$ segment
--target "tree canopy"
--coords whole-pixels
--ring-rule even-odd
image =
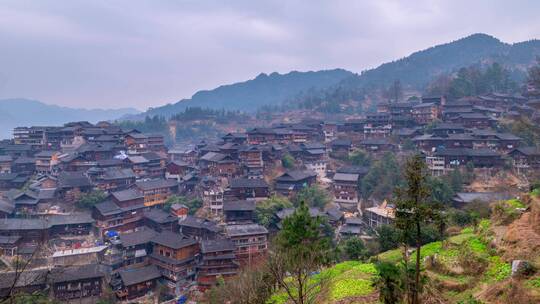
[[[97,204],[101,202],[107,197],[106,193],[100,190],[94,190],[92,191],[84,194],[78,199],[76,203],[78,207],[86,209],[90,209],[94,207]]]
[[[313,186],[306,187],[299,191],[295,197],[293,201],[296,206],[299,206],[301,202],[305,202],[309,207],[313,207],[324,208],[331,200],[329,193],[318,185],[311,185]]]

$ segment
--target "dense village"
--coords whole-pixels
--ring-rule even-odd
[[[508,190],[486,185],[482,188],[465,187],[451,199],[452,206],[458,210],[472,203],[509,199],[528,187],[527,177],[540,167],[540,150],[525,143],[524,139],[500,128],[504,122],[521,117],[537,118],[540,111],[540,101],[517,95],[491,93],[452,100],[442,96],[378,103],[376,112],[368,113],[361,118],[338,121],[307,119],[241,130],[192,144],[165,145],[163,135],[146,134],[134,129],[123,129],[109,122],[73,122],[60,126],[22,126],[14,129],[12,139],[0,141],[0,264],[0,298],[19,292],[46,291],[52,299],[92,304],[99,299],[108,298],[128,303],[150,301],[156,297],[181,301],[200,298],[219,281],[233,279],[243,269],[256,266],[269,252],[273,235],[280,230],[280,223],[294,212],[294,205],[277,207],[264,222],[256,209],[270,200],[297,201],[311,191],[326,194],[323,204],[311,203],[309,211],[311,215],[325,218],[333,231],[334,240],[359,238],[367,242],[374,238],[376,228],[394,222],[395,209],[390,192],[387,197],[367,196],[362,192],[362,182],[370,169],[367,165],[350,161],[351,156],[361,152],[375,161],[390,153],[400,160],[420,151],[431,176],[444,176],[455,170],[473,170],[486,181],[503,173],[510,174],[517,180]]]

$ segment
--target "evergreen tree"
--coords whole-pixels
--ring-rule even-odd
[[[438,209],[436,205],[430,202],[430,193],[427,182],[427,177],[426,166],[421,156],[417,155],[412,157],[407,161],[404,172],[406,184],[404,188],[397,189],[396,206],[396,226],[402,230],[405,244],[408,238],[413,237],[415,241],[416,253],[414,271],[414,280],[407,281],[409,297],[409,304],[420,304],[419,295],[421,291],[421,284],[420,280],[421,276],[421,262],[422,226],[423,226],[439,218]],[[407,257],[405,268],[408,270]]]
[[[322,218],[311,216],[308,208],[303,201],[292,215],[283,220],[282,229],[277,235],[275,250],[269,257],[269,270],[280,288],[284,290],[290,302],[297,304],[319,303],[321,299],[319,297],[328,282],[322,277],[317,280],[311,280],[311,274],[315,271],[319,271],[321,267],[329,262],[332,256],[330,238],[326,236],[323,230],[324,222]]]

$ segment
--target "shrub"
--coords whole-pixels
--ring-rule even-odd
[[[489,266],[486,272],[486,276],[488,280],[501,281],[509,277],[511,273],[511,265],[508,263],[504,261],[498,256],[494,256],[489,258]]]
[[[465,273],[470,274],[477,274],[482,272],[486,267],[487,261],[483,258],[475,253],[475,252],[470,246],[469,242],[464,242],[460,247],[457,253],[457,260],[458,264],[462,267]]]

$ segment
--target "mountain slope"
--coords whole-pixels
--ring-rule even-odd
[[[523,75],[528,67],[534,62],[536,56],[540,56],[540,40],[533,40],[512,44],[508,44],[486,34],[476,34],[448,43],[432,47],[412,54],[404,58],[391,62],[383,64],[378,67],[346,79],[342,84],[350,86],[362,87],[377,86],[386,86],[398,78],[404,84],[420,90],[436,77],[444,73],[449,73],[463,67],[479,64],[498,62],[510,69],[519,71]]]
[[[157,115],[168,116],[183,110],[187,107],[198,107],[218,109],[224,108],[230,110],[254,111],[258,108],[265,105],[276,105],[304,91],[311,89],[324,89],[332,86],[344,79],[353,75],[351,72],[341,69],[312,72],[299,72],[295,71],[285,74],[273,73],[268,75],[263,73],[259,75],[254,79],[243,82],[228,85],[224,85],[212,90],[206,90],[200,91],[194,94],[191,99],[184,99],[174,104],[170,104],[160,107],[150,109],[144,114],[149,115]]]
[[[94,122],[114,119],[121,116],[129,114],[138,114],[137,110],[132,108],[114,109],[78,109],[46,104],[39,101],[24,99],[5,99],[0,101],[0,138],[10,138],[12,133],[12,129],[17,126],[44,125],[59,125],[71,121],[79,121],[84,120]]]
[[[421,90],[439,75],[453,72],[460,68],[478,64],[486,64],[494,62],[498,62],[510,69],[515,80],[520,80],[524,77],[526,69],[534,62],[536,56],[540,56],[540,40],[533,40],[512,44],[505,43],[491,36],[484,34],[474,34],[467,37],[448,43],[435,46],[412,54],[406,57],[363,72],[359,75],[341,69],[313,72],[291,72],[287,74],[261,74],[254,79],[234,84],[221,86],[212,90],[206,90],[195,93],[191,99],[185,99],[176,103],[150,109],[142,114],[125,118],[142,118],[147,115],[156,115],[169,116],[191,106],[219,109],[253,111],[264,105],[278,105],[312,89],[319,95],[321,91],[331,92],[337,89],[341,90],[342,94],[348,90],[356,90],[364,88],[387,86],[398,78],[403,85]]]

